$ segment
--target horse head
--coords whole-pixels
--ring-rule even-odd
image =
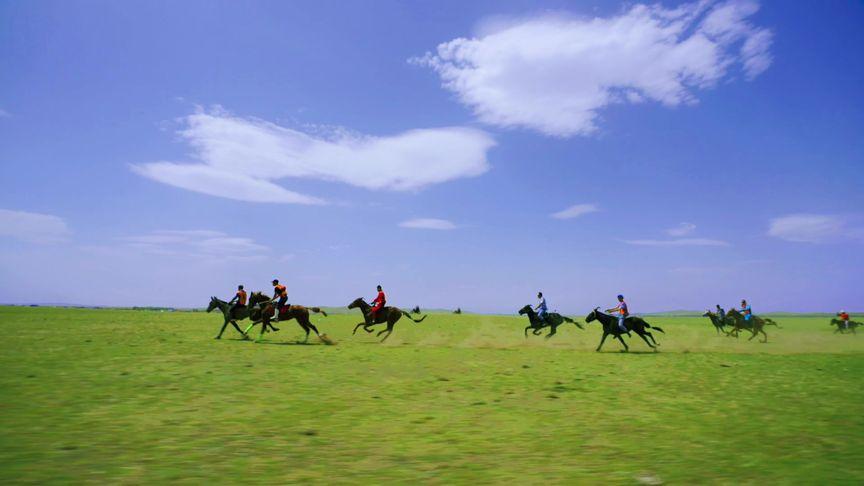
[[[250,306],[254,306],[259,303],[264,302],[270,299],[260,291],[253,291],[250,296],[249,301]]]
[[[358,298],[351,302],[347,307],[350,309],[358,308],[358,307],[362,309],[364,305],[368,307],[368,305],[364,300],[362,297],[358,297]]]
[[[709,317],[709,318],[714,316],[713,312],[709,311],[711,310],[706,310],[705,313],[702,314],[703,317]]]
[[[586,316],[585,322],[588,323],[598,319],[598,314],[600,307],[596,307],[592,310],[593,311],[587,315],[589,316]]]
[[[532,311],[532,307],[529,305],[525,305],[525,306],[521,308],[518,312],[519,315],[523,315],[531,312]]]
[[[208,313],[212,311],[216,308],[218,307],[219,301],[215,296],[211,296],[211,300],[206,310]]]

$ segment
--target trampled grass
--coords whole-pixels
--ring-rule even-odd
[[[768,344],[717,336],[706,319],[651,317],[649,322],[663,327],[660,353],[650,353],[641,340],[630,339],[632,354],[619,353],[619,343],[607,340],[603,354],[592,351],[601,337],[598,325],[590,323],[584,331],[565,324],[550,342],[538,337],[522,338],[524,320],[516,317],[434,314],[420,325],[401,320],[387,344],[380,346],[374,336],[350,334],[360,314],[312,318],[338,345],[295,345],[302,332],[290,321],[260,344],[241,341],[231,328],[220,342],[213,340],[222,319],[216,314],[2,307],[0,312],[3,340],[0,381],[0,482],[286,482],[313,481],[329,482],[532,483],[548,482],[683,483],[864,483],[861,450],[864,443],[864,335],[834,335],[826,319],[783,317],[780,330],[768,327]]]

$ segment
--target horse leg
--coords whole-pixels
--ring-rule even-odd
[[[525,338],[527,339],[528,335],[528,330],[532,328],[531,327],[530,325],[525,328],[524,333]]]
[[[621,342],[625,349],[624,350],[625,352],[629,352],[629,348],[625,341],[623,339],[620,334],[615,335],[615,337]]]
[[[604,332],[601,338],[601,340],[596,350],[598,352],[600,351],[609,333],[604,330]]]
[[[765,339],[760,342],[764,343],[767,343],[768,337],[767,338],[767,333],[765,333],[764,329],[760,329],[759,332],[761,332],[763,334],[764,338]]]
[[[231,323],[236,330],[242,335],[244,334],[242,330],[241,330],[239,326],[236,322],[232,320]]]
[[[265,319],[263,322],[258,338],[257,337],[256,342],[261,342],[263,338],[263,336],[266,330],[269,325],[269,319]]]
[[[385,342],[392,332],[395,323],[392,323],[388,322],[388,324],[387,328],[383,331],[379,332],[378,335],[380,335],[385,332],[387,333],[381,341],[381,343]]]
[[[545,339],[549,339],[551,337],[556,334],[557,330],[557,325],[553,325],[552,324],[550,333],[545,337]]]
[[[651,343],[646,337],[647,336],[645,335],[649,333],[642,333],[637,332],[637,336],[638,334],[649,346],[650,347],[656,351],[656,346]]]
[[[226,319],[220,331],[216,337],[214,338],[217,339],[221,339],[223,333],[227,326],[230,320]]]
[[[659,344],[656,340],[651,332],[647,331],[643,331],[645,335],[647,335],[653,342],[655,346],[659,345]]]
[[[365,326],[365,322],[361,322],[356,325],[352,333],[352,335],[355,335],[357,330],[362,326]]]

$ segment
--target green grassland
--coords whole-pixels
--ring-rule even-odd
[[[665,329],[659,353],[653,353],[634,335],[629,354],[619,353],[620,344],[608,340],[602,353],[593,352],[601,333],[596,323],[583,330],[566,324],[552,340],[521,336],[526,320],[507,316],[432,314],[420,325],[402,319],[388,342],[381,346],[372,334],[350,335],[360,313],[312,318],[338,345],[296,345],[301,332],[294,322],[280,323],[282,329],[259,344],[241,340],[230,327],[221,341],[214,341],[222,316],[203,313],[0,307],[4,351],[0,355],[0,482],[120,483],[203,482],[450,483],[724,483],[863,483],[864,479],[864,335],[833,335],[826,318],[779,317],[782,329],[768,327],[768,344],[718,336],[705,318],[653,316],[648,321]]]

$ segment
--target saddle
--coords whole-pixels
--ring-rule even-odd
[[[287,317],[288,317],[288,315],[291,311],[292,306],[290,305],[286,305],[282,307],[282,308],[279,312],[279,319],[281,320]]]

